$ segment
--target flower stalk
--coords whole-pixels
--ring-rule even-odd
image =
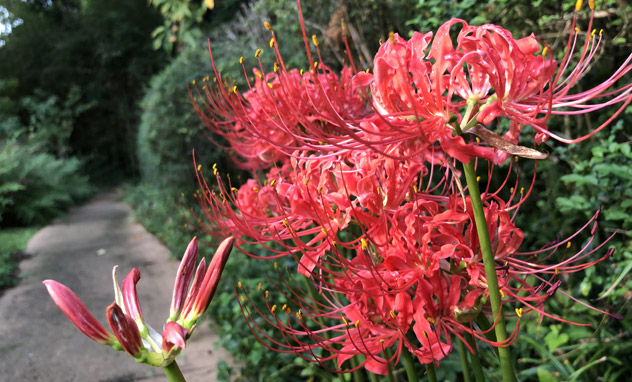
[[[167,366],[163,368],[164,371],[168,381],[171,382],[186,382],[186,380],[183,375],[176,362],[177,361],[173,361],[172,363]]]
[[[490,239],[479,188],[477,180],[473,160],[467,163],[463,163],[464,170],[472,207],[481,252],[483,260],[488,288],[490,302],[493,316],[497,321],[494,329],[498,343],[507,341],[507,332],[504,318],[502,311],[501,297],[496,270],[494,255],[492,251]],[[504,382],[515,382],[515,375],[511,359],[510,351],[507,346],[499,346],[498,353]]]

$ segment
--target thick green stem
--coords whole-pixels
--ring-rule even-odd
[[[459,354],[462,367],[462,371],[463,377],[464,382],[470,382],[472,381],[469,368],[469,363],[467,354],[468,352],[467,348],[464,343],[463,341],[459,341]]]
[[[477,232],[484,265],[493,317],[497,322],[494,329],[498,342],[504,342],[507,338],[507,334],[504,317],[501,311],[501,299],[496,270],[494,255],[492,251],[485,215],[475,172],[473,160],[468,163],[463,163]],[[515,377],[510,352],[508,347],[499,347],[498,351],[504,382],[515,382]]]
[[[393,365],[390,361],[392,357],[392,353],[390,349],[391,348],[385,348],[384,351],[384,356],[387,361],[388,361],[387,368],[388,373],[387,378],[388,382],[396,382],[396,380],[393,371]]]
[[[434,364],[432,363],[428,363],[430,364],[426,364],[427,373],[429,382],[437,382],[437,379]]]
[[[408,382],[417,382],[418,380],[415,369],[415,363],[411,353],[409,352],[407,348],[403,347],[401,353],[401,358],[404,364],[405,368],[407,374]]]
[[[177,364],[174,360],[172,363],[165,367],[163,367],[163,369],[166,375],[169,382],[186,382],[186,381]]]
[[[479,356],[478,357],[478,352],[473,352],[475,353],[470,353],[471,364],[474,374],[476,382],[485,382],[485,377],[482,368]],[[475,350],[475,341],[472,335],[467,335],[467,340],[470,346]]]

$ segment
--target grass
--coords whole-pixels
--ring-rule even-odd
[[[0,230],[0,290],[8,288],[17,284],[18,280],[18,271],[19,263],[28,242],[33,235],[39,231],[40,227],[26,227],[24,228],[13,228]]]

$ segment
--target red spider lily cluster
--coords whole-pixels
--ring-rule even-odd
[[[314,61],[307,37],[305,42],[310,68],[304,71],[286,69],[273,30],[270,44],[277,58],[272,72],[266,73],[260,62],[251,81],[244,66],[248,88],[244,93],[229,87],[215,70],[217,86],[206,85],[193,96],[199,117],[212,132],[224,136],[241,167],[259,171],[237,189],[214,169],[219,189],[208,185],[200,170],[198,174],[203,193],[199,199],[205,215],[196,222],[210,232],[221,232],[237,237],[237,244],[254,243],[267,247],[270,259],[290,256],[296,260],[298,273],[311,280],[305,289],[288,271],[270,280],[289,301],[279,308],[260,286],[267,308],[253,306],[246,290],[237,288],[242,310],[252,331],[266,345],[280,352],[295,352],[306,359],[321,362],[335,360],[340,372],[344,362],[356,355],[364,356],[359,366],[377,374],[386,374],[388,365],[397,363],[404,347],[425,364],[439,361],[451,351],[454,340],[470,336],[497,346],[507,346],[516,340],[521,314],[530,310],[567,322],[564,318],[550,316],[543,303],[560,288],[560,274],[580,271],[613,255],[590,240],[576,250],[570,241],[583,230],[595,234],[597,213],[577,234],[530,252],[519,251],[525,233],[514,224],[515,214],[529,194],[508,176],[497,190],[488,185],[481,195],[503,304],[513,308],[518,319],[512,334],[506,341],[495,341],[487,336],[498,319],[490,312],[488,287],[471,201],[459,179],[456,162],[485,161],[499,165],[514,155],[543,159],[540,151],[516,145],[525,125],[534,128],[534,145],[551,137],[568,143],[586,139],[605,126],[632,101],[632,84],[619,85],[620,78],[632,69],[632,54],[608,80],[592,89],[572,94],[573,85],[585,74],[602,38],[591,30],[592,18],[581,49],[576,53],[582,33],[574,27],[563,59],[558,64],[547,46],[532,36],[516,40],[509,31],[495,25],[472,26],[457,18],[447,22],[435,33],[416,33],[407,41],[394,33],[382,44],[373,61],[372,73],[358,70],[351,59],[339,75],[321,63],[316,36],[311,39],[320,61]],[[611,105],[619,106],[612,118],[586,136],[567,140],[547,130],[550,115],[587,113]],[[484,126],[503,125],[500,120],[510,120],[507,131],[490,131]],[[266,324],[279,329],[283,337],[266,335]],[[512,160],[507,173],[512,174]]]
[[[56,281],[50,280],[43,281],[54,302],[77,327],[84,334],[95,341],[112,347],[117,350],[124,350],[137,361],[154,366],[165,367],[173,363],[176,357],[185,347],[187,339],[191,336],[198,318],[205,312],[213,297],[224,267],[232,248],[233,238],[228,238],[222,242],[208,267],[203,259],[195,270],[198,253],[198,242],[195,237],[188,246],[178,269],[169,316],[161,334],[145,323],[136,289],[136,285],[140,279],[140,271],[136,268],[132,268],[120,287],[116,277],[117,266],[113,270],[115,300],[106,310],[107,320],[113,334],[103,327],[71,289]]]

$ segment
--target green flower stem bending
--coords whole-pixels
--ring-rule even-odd
[[[472,381],[469,369],[468,352],[467,347],[465,346],[463,341],[459,341],[459,354],[462,367],[462,373],[464,382],[470,382]]]
[[[427,373],[429,382],[437,382],[436,372],[435,371],[435,367],[433,363],[428,363],[430,364],[426,364]]]
[[[166,375],[169,382],[186,382],[186,381],[177,364],[174,360],[172,363],[165,367],[163,367],[163,369]]]
[[[470,353],[471,363],[472,368],[474,373],[475,381],[478,382],[485,382],[485,377],[481,365],[480,359],[477,352],[473,353]],[[475,341],[472,335],[466,335],[467,340],[470,346],[475,349]],[[464,344],[461,341],[461,345],[465,348]],[[467,349],[466,352],[470,352]]]
[[[463,163],[469,193],[476,227],[482,255],[488,287],[491,306],[494,319],[498,318],[497,323],[494,329],[498,342],[504,342],[507,338],[507,334],[504,317],[501,311],[501,299],[496,271],[494,255],[492,251],[490,240],[478,184],[476,177],[474,165],[474,161],[472,160],[468,163]],[[508,347],[499,347],[498,351],[504,382],[515,382],[515,377],[510,352]]]
[[[407,375],[408,382],[418,382],[418,380],[415,369],[415,363],[411,354],[406,347],[403,347],[401,353],[401,358],[404,364]]]

